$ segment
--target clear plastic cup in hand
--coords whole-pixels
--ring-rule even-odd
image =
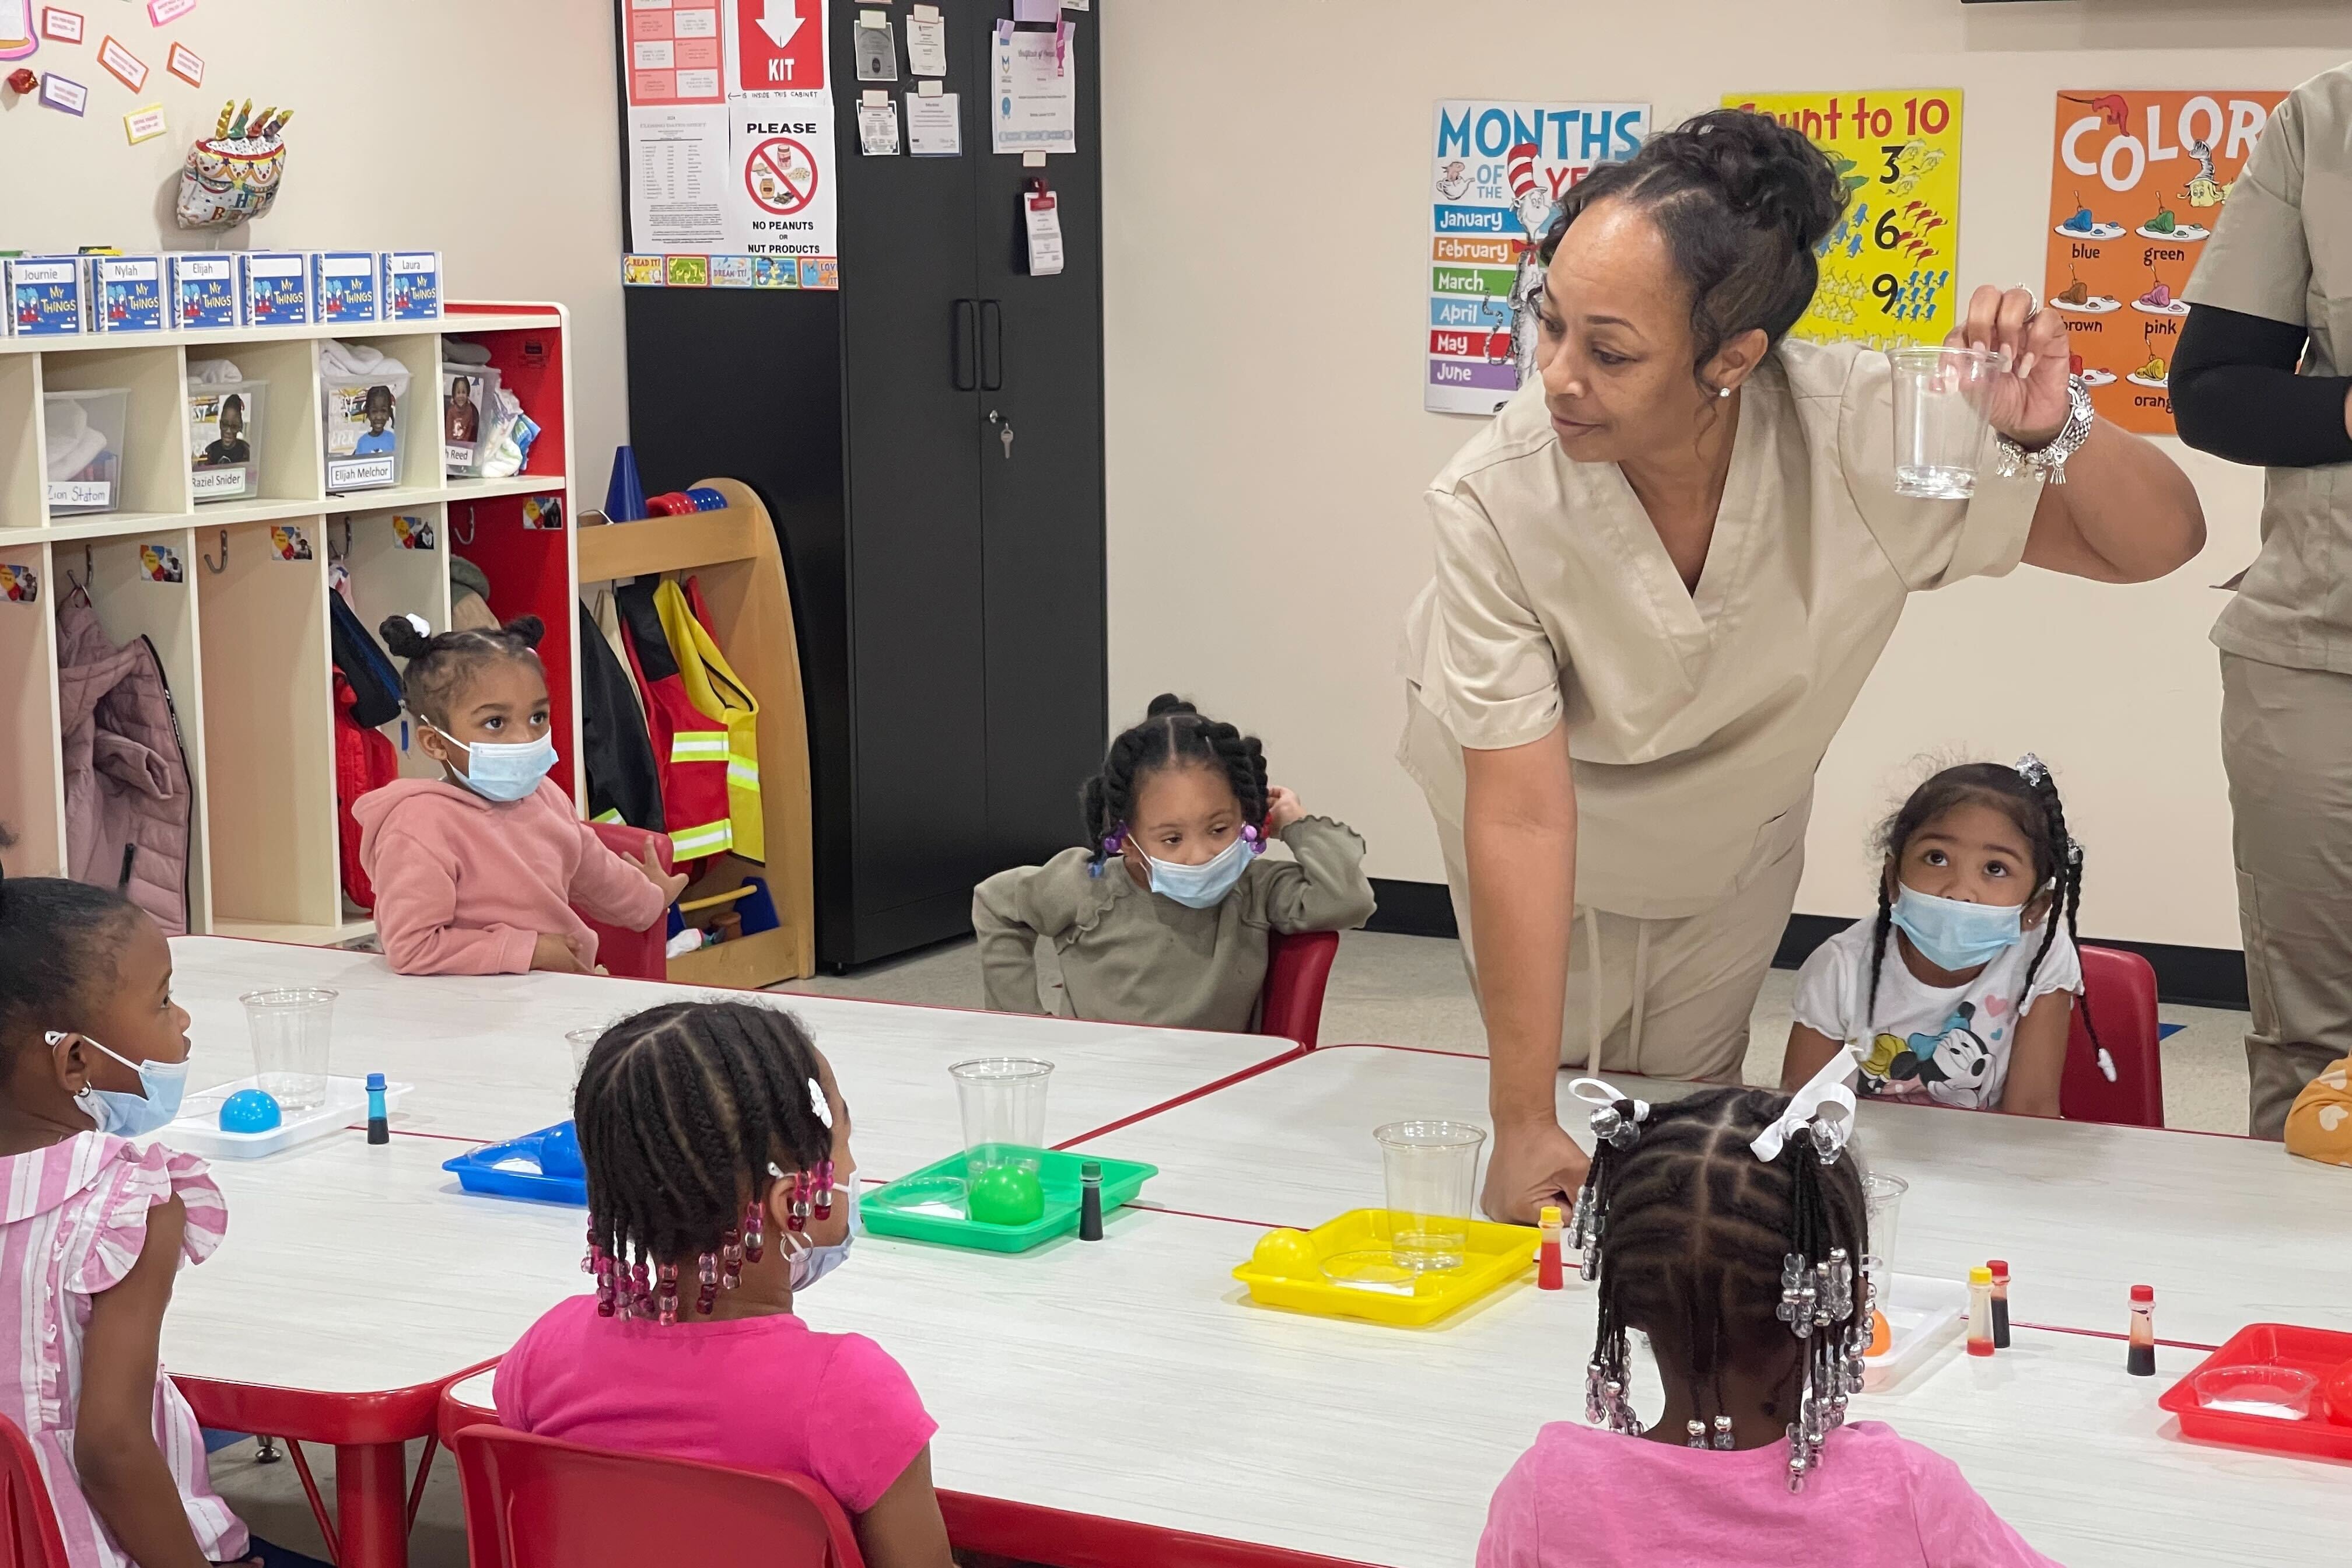
[[[1991,444],[1991,429],[1986,412],[1994,378],[2008,374],[2008,356],[1989,351],[1948,347],[1914,347],[1891,351],[1896,493],[1911,499],[1963,500],[1970,499]]]
[[[1868,1235],[1864,1262],[1866,1267],[1882,1273],[1891,1273],[1896,1238],[1901,1204],[1908,1187],[1907,1181],[1896,1175],[1873,1172],[1862,1176]]]
[[[1381,1150],[1393,1259],[1399,1266],[1419,1271],[1458,1268],[1465,1262],[1479,1156],[1487,1133],[1475,1124],[1440,1120],[1409,1120],[1383,1124],[1373,1132]]]
[[[977,1058],[953,1064],[949,1069],[957,1088],[969,1175],[975,1178],[988,1169],[1014,1163],[1034,1173],[1040,1164],[1034,1152],[1044,1145],[1047,1089],[1054,1064],[1034,1058],[1002,1057]]]
[[[320,1107],[326,1100],[330,1065],[332,1014],[338,993],[327,988],[285,988],[257,991],[239,997],[247,1013],[259,1089],[275,1098],[286,1117]]]

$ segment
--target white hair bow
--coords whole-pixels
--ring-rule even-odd
[[[1778,1159],[1788,1141],[1801,1129],[1810,1126],[1813,1148],[1824,1163],[1832,1163],[1843,1151],[1853,1131],[1856,1101],[1848,1081],[1857,1065],[1851,1051],[1842,1048],[1791,1098],[1782,1116],[1752,1142],[1751,1150],[1759,1160],[1769,1163]]]
[[[1603,1080],[1588,1077],[1573,1079],[1569,1089],[1574,1097],[1596,1108],[1591,1120],[1596,1135],[1622,1149],[1638,1136],[1636,1130],[1648,1120],[1651,1110],[1649,1103],[1624,1094]],[[1630,1101],[1633,1110],[1629,1123],[1616,1108],[1619,1104]]]

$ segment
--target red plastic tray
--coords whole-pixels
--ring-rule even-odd
[[[2352,1411],[2343,1411],[2343,1420],[2331,1420],[2327,1405],[2327,1385],[2332,1375],[2352,1360],[2352,1334],[2274,1323],[2256,1323],[2242,1330],[2158,1397],[2158,1406],[2178,1417],[2184,1437],[2279,1453],[2352,1460]],[[2277,1364],[2310,1373],[2321,1383],[2309,1416],[2294,1422],[2204,1409],[2197,1401],[2193,1384],[2198,1375],[2212,1368]]]

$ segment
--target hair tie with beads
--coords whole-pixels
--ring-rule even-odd
[[[2021,756],[2013,765],[2014,769],[2030,787],[2038,789],[2049,781],[2049,770],[2037,754],[2030,752]]]

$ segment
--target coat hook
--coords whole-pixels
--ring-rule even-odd
[[[352,552],[352,522],[347,515],[342,521],[341,526],[342,539],[342,547],[340,558],[347,562]]]
[[[478,525],[473,504],[469,502],[467,508],[468,531],[464,536],[457,535],[455,527],[454,510],[448,521],[449,531],[455,542],[470,547],[475,541]]]
[[[228,556],[228,538],[225,529],[219,531],[220,560],[216,563],[209,556],[199,552],[200,559],[209,572],[217,574],[226,572]]]
[[[94,561],[91,544],[85,542],[85,567],[83,582],[85,585],[94,579]]]

